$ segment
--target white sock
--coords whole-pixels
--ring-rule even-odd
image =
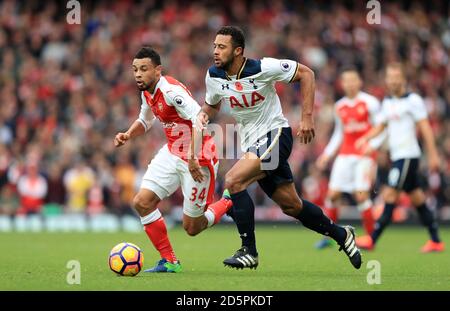
[[[329,209],[336,208],[336,207],[330,199],[326,199],[324,203],[325,203],[324,205],[326,209]]]
[[[357,207],[359,211],[359,212],[363,212],[368,209],[372,207],[373,203],[372,200],[368,199],[363,202],[357,205]]]
[[[141,223],[142,225],[146,225],[153,222],[157,220],[161,217],[162,217],[161,213],[160,213],[159,209],[157,209],[146,216],[140,217]]]
[[[213,212],[211,210],[207,209],[207,210],[204,214],[204,215],[207,219],[208,221],[208,225],[206,226],[210,227],[214,224],[215,216]]]

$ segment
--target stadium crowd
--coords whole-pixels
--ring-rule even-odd
[[[450,8],[444,1],[410,1],[381,3],[381,24],[369,25],[366,19],[368,11],[363,1],[348,1],[342,4],[325,1],[246,1],[236,0],[224,2],[202,1],[81,1],[81,24],[67,24],[65,1],[0,1],[0,214],[53,213],[59,212],[96,214],[107,211],[117,214],[132,213],[131,202],[149,162],[166,140],[158,122],[149,133],[118,149],[113,147],[113,138],[118,131],[125,130],[139,115],[140,99],[131,68],[132,57],[142,45],[152,45],[161,53],[165,74],[173,76],[187,86],[199,103],[203,103],[205,92],[204,78],[208,67],[212,64],[212,43],[216,30],[223,24],[241,25],[247,37],[245,55],[252,58],[267,56],[294,59],[311,67],[316,72],[316,139],[312,145],[304,146],[296,144],[290,159],[298,187],[306,198],[321,204],[327,191],[328,172],[319,172],[313,163],[327,143],[333,129],[333,104],[343,94],[338,81],[339,70],[348,65],[355,65],[361,71],[365,90],[381,99],[384,95],[383,69],[388,61],[400,61],[406,66],[410,89],[424,96],[442,161],[441,173],[428,175],[425,160],[422,167],[427,177],[427,192],[431,201],[442,213],[450,207]],[[277,84],[284,112],[293,128],[297,126],[300,114],[299,85]],[[385,150],[379,153],[378,190],[386,176],[388,157]],[[274,205],[255,185],[251,191],[257,205],[267,206]],[[181,191],[160,204],[165,212],[182,203]],[[216,192],[221,193],[224,174],[234,160],[222,160]],[[225,112],[215,121],[222,125],[233,122]]]

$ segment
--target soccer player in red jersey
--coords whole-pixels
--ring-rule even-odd
[[[223,215],[232,205],[232,201],[225,196],[216,203],[211,204],[213,199],[218,162],[212,137],[207,134],[203,135],[203,126],[196,126],[195,121],[201,108],[184,85],[172,77],[161,75],[162,67],[159,54],[150,47],[144,47],[136,54],[132,65],[136,82],[141,94],[141,110],[138,118],[126,132],[120,132],[115,136],[114,143],[116,147],[124,145],[128,140],[146,133],[151,128],[156,117],[162,123],[168,142],[159,151],[150,163],[142,181],[141,187],[134,199],[133,205],[139,215],[145,231],[154,246],[159,252],[162,258],[155,267],[144,271],[149,272],[181,272],[181,265],[174,252],[169,240],[164,219],[157,207],[159,202],[172,194],[181,186],[184,198],[183,207],[183,227],[189,235],[193,236],[218,222]]]
[[[320,169],[324,170],[335,154],[337,155],[332,168],[325,207],[328,217],[336,223],[338,218],[338,202],[343,193],[348,193],[352,195],[360,212],[364,228],[368,235],[372,234],[375,222],[372,212],[372,202],[370,196],[370,190],[373,185],[376,173],[375,154],[374,150],[378,148],[386,137],[385,132],[373,139],[365,146],[364,150],[356,148],[355,144],[356,140],[366,134],[374,126],[376,116],[380,109],[380,102],[373,96],[361,91],[362,81],[356,69],[350,68],[343,70],[340,77],[345,96],[338,100],[335,105],[335,128],[332,136],[322,155],[317,159],[317,165]],[[321,249],[330,245],[332,241],[325,237],[316,244],[316,248]]]

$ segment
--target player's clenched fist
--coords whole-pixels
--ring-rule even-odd
[[[204,178],[204,176],[202,172],[201,173],[201,168],[199,163],[197,159],[189,159],[188,164],[189,171],[194,181],[199,182],[203,182]]]
[[[205,128],[209,122],[209,115],[202,111],[200,111],[198,115],[196,120],[195,125],[198,130],[201,130]]]
[[[123,145],[128,139],[129,141],[130,135],[126,133],[119,133],[115,136],[114,141],[115,148]]]

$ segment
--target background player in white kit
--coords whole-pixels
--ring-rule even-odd
[[[313,111],[315,82],[314,74],[311,69],[295,61],[264,58],[260,60],[244,58],[245,39],[243,33],[238,27],[224,26],[217,33],[214,43],[214,65],[210,67],[206,75],[206,100],[198,119],[205,124],[216,115],[222,104],[229,106],[232,116],[237,120],[241,142],[241,147],[245,154],[225,175],[225,187],[231,194],[233,206],[229,213],[235,222],[242,240],[242,246],[232,257],[225,259],[224,264],[236,268],[257,268],[258,262],[254,229],[254,204],[246,189],[252,183],[257,181],[266,194],[274,200],[282,209],[284,213],[301,221],[305,227],[335,239],[349,258],[353,266],[358,269],[361,265],[361,255],[355,244],[353,228],[338,226],[323,214],[321,208],[308,201],[300,199],[294,186],[292,173],[288,161],[293,142],[292,132],[287,120],[282,113],[280,101],[275,89],[275,82],[280,81],[288,83],[301,81],[303,105],[301,120],[297,135],[302,143],[310,143],[314,137]]]
[[[392,165],[388,178],[388,187],[384,193],[385,207],[382,215],[377,222],[372,236],[362,237],[357,240],[357,244],[364,249],[372,249],[386,226],[390,223],[395,205],[401,191],[407,192],[414,206],[417,210],[421,221],[428,230],[431,238],[420,250],[425,253],[432,252],[439,252],[444,250],[444,244],[440,239],[438,233],[438,225],[433,214],[426,204],[426,198],[420,184],[419,163],[421,152],[417,138],[416,125],[420,131],[426,146],[428,161],[428,169],[432,171],[439,169],[439,159],[432,130],[428,120],[426,108],[422,99],[418,94],[407,92],[407,81],[401,64],[394,63],[387,66],[386,71],[386,84],[389,94],[382,102],[382,108],[377,121],[378,125],[356,142],[358,148],[364,146],[368,140],[377,135],[387,128],[390,154]]]
[[[331,138],[323,153],[316,162],[319,169],[324,170],[336,153],[338,153],[332,168],[325,206],[327,215],[332,221],[337,222],[338,216],[338,204],[343,192],[352,194],[356,202],[361,215],[363,226],[368,235],[372,234],[375,222],[372,212],[372,202],[370,196],[370,190],[373,186],[376,173],[376,167],[374,151],[381,145],[385,137],[384,132],[369,142],[363,151],[355,147],[356,140],[368,132],[375,123],[376,116],[380,109],[380,102],[373,96],[361,91],[362,81],[357,70],[353,68],[349,68],[342,71],[340,78],[345,96],[337,101],[335,105],[335,127]],[[316,244],[317,248],[321,249],[332,244],[332,240],[324,238]]]
[[[232,202],[225,197],[213,204],[214,186],[218,164],[212,139],[209,135],[204,135],[201,149],[198,143],[201,139],[201,126],[193,130],[197,116],[201,108],[185,86],[170,76],[161,75],[162,68],[159,54],[150,47],[143,47],[136,55],[133,61],[133,69],[136,82],[141,94],[141,110],[138,118],[125,133],[119,133],[115,136],[114,143],[116,147],[121,146],[130,139],[143,134],[149,130],[156,117],[162,122],[168,143],[161,148],[150,164],[141,184],[141,188],[134,199],[134,207],[140,216],[145,231],[154,246],[159,252],[162,258],[154,268],[146,270],[146,272],[181,272],[181,266],[176,257],[168,237],[165,222],[157,206],[161,200],[171,195],[181,186],[184,198],[183,207],[183,226],[189,235],[195,235],[218,222],[223,215],[231,206]],[[193,146],[194,140],[198,146]]]

